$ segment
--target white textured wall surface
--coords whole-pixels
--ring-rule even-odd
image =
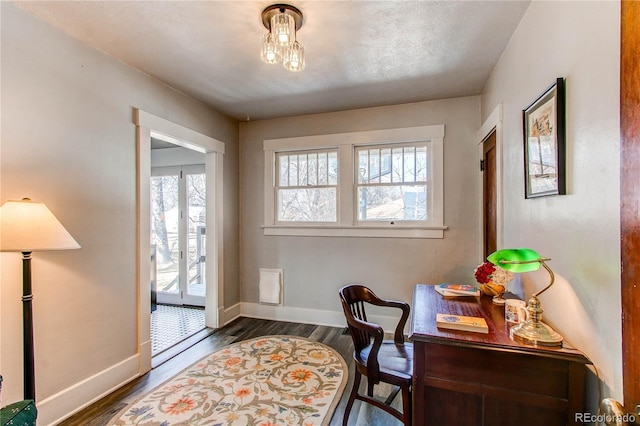
[[[45,24],[7,2],[2,2],[1,45],[2,58],[1,201],[27,196],[47,204],[83,248],[79,250],[33,254],[33,269],[37,395],[41,402],[135,355],[137,351],[136,220],[136,142],[132,108],[137,107],[225,142],[225,197],[226,209],[225,234],[227,246],[225,269],[231,304],[238,302],[239,293],[234,282],[237,276],[237,148],[238,127],[236,122],[96,50]],[[3,405],[22,398],[21,265],[19,254],[2,254],[1,296],[0,371],[5,378],[2,396]],[[52,420],[44,410],[39,417],[44,425]],[[87,401],[77,400],[79,406]]]
[[[596,365],[605,384],[604,393],[622,401],[619,196],[619,60],[620,2],[557,2],[533,1],[482,93],[482,113],[485,118],[500,101],[504,106],[504,245],[532,247],[553,260],[548,264],[557,274],[556,284],[541,297],[545,318],[573,345],[584,352]],[[557,78],[566,77],[567,113],[567,195],[524,200],[522,110]],[[523,276],[524,288],[527,295],[544,285],[547,275],[541,272]],[[588,390],[592,404],[597,398],[597,386],[591,381]]]
[[[337,291],[342,285],[358,282],[368,285],[382,297],[411,301],[413,286],[417,283],[439,283],[445,280],[470,280],[479,257],[479,195],[476,191],[480,177],[475,133],[479,127],[479,96],[445,100],[251,122],[240,124],[241,204],[241,297],[243,302],[258,302],[258,268],[280,268],[284,270],[284,306],[341,312]],[[264,167],[263,140],[289,137],[428,125],[445,124],[444,153],[445,223],[449,228],[442,239],[422,239],[264,236],[262,227],[264,214]]]

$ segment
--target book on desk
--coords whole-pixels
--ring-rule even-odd
[[[484,318],[449,314],[437,313],[436,317],[437,327],[441,328],[482,333],[488,333],[489,331],[488,326]]]
[[[479,296],[480,292],[479,288],[475,286],[467,284],[447,283],[443,283],[438,285],[434,286],[434,288],[437,292],[443,296],[448,297],[471,296]]]

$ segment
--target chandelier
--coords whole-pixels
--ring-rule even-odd
[[[275,4],[268,7],[262,11],[262,23],[269,32],[262,37],[261,58],[264,62],[270,64],[282,63],[285,69],[294,72],[300,72],[305,68],[304,48],[296,39],[296,32],[301,28],[303,21],[303,16],[300,10],[290,5],[284,4]]]

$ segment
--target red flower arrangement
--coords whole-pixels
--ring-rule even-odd
[[[493,296],[499,296],[504,292],[508,283],[513,277],[512,273],[489,262],[485,262],[477,267],[476,267],[474,276],[476,280],[480,285],[481,291],[485,294]]]
[[[492,274],[496,269],[495,265],[489,262],[485,262],[478,266],[475,270],[475,278],[478,283],[483,284],[488,283],[491,279]]]
[[[475,277],[478,283],[483,284],[487,283],[492,282],[498,285],[506,286],[513,277],[512,273],[502,268],[498,267],[490,262],[484,262],[475,269]]]

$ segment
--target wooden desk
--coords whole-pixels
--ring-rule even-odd
[[[511,426],[576,424],[574,413],[583,413],[583,393],[586,357],[577,350],[568,348],[546,348],[524,345],[509,339],[509,328],[504,319],[504,307],[494,305],[488,297],[443,298],[430,285],[417,284],[414,293],[410,337],[414,344],[413,425],[500,425]],[[489,328],[489,334],[439,329],[436,325],[436,313],[445,313],[485,318]]]

